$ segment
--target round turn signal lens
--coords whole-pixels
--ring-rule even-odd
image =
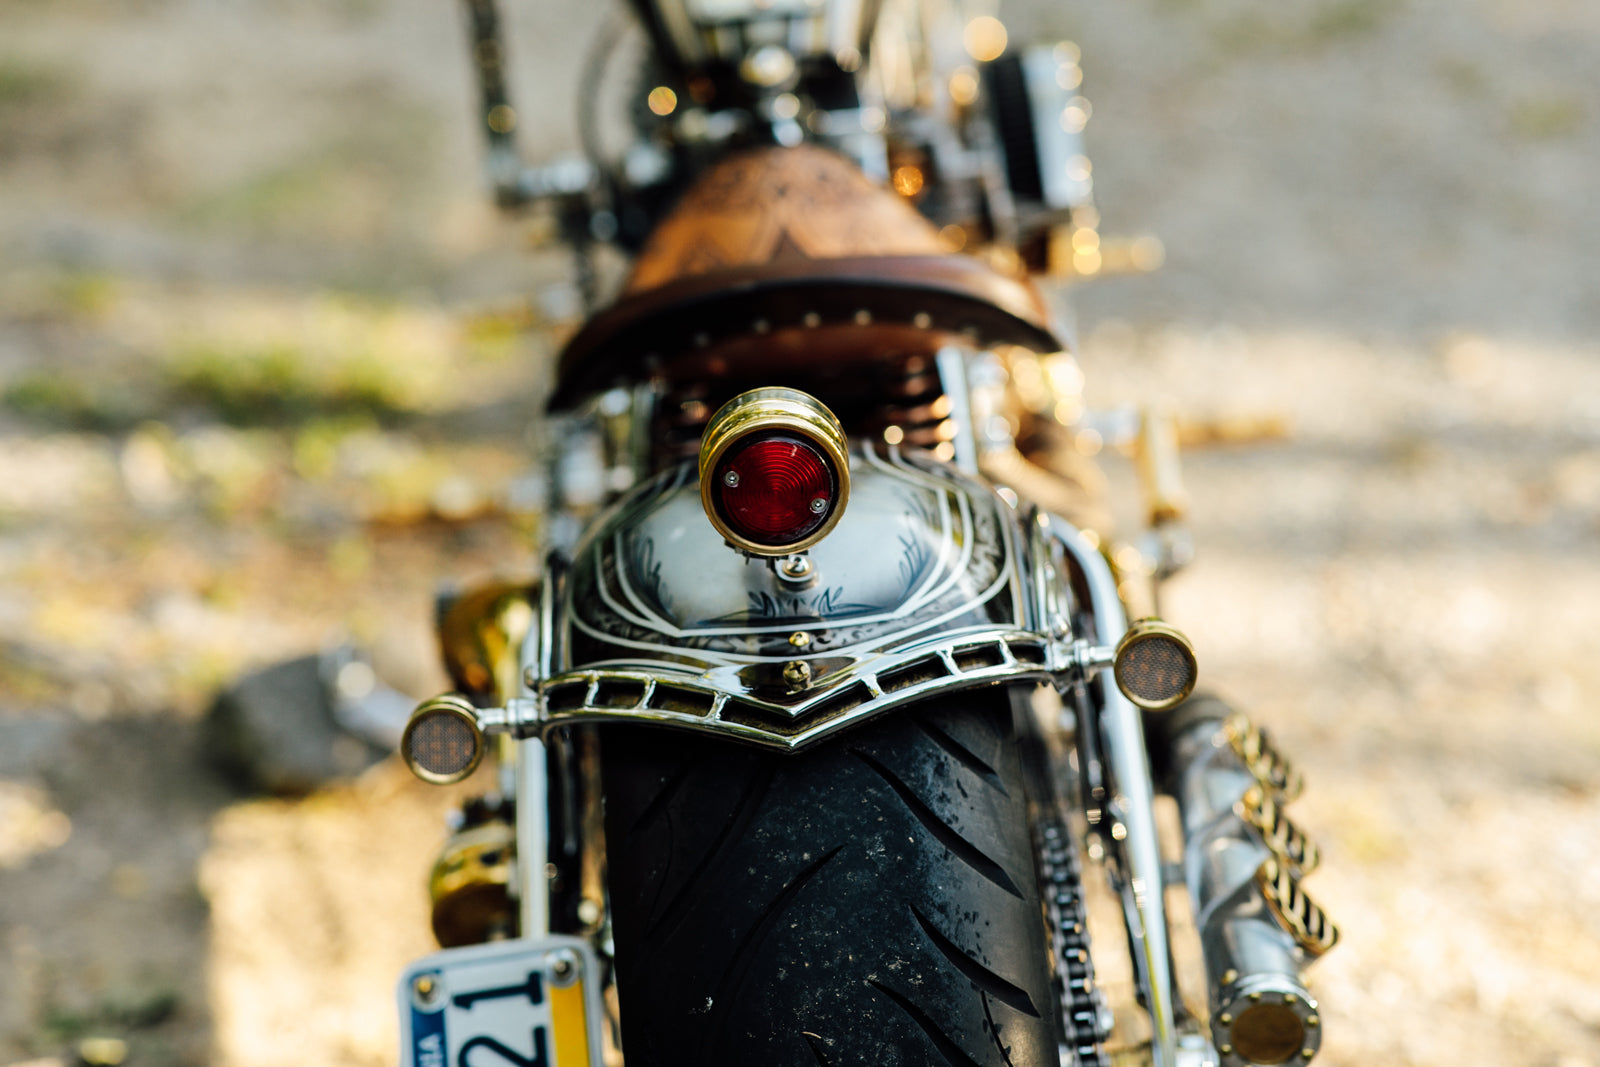
[[[1113,667],[1114,678],[1118,687],[1131,702],[1146,710],[1166,710],[1183,701],[1193,690],[1198,678],[1197,661],[1192,647],[1186,637],[1175,628],[1154,619],[1144,619],[1134,623],[1117,646]]]
[[[469,701],[457,694],[448,694],[424,702],[414,711],[403,732],[400,747],[402,759],[417,777],[434,784],[451,784],[469,777],[481,761],[485,746],[475,710]]]
[[[777,433],[749,438],[730,448],[714,471],[714,499],[721,517],[741,536],[764,545],[780,546],[800,540],[825,523],[836,498],[836,481],[824,456],[814,447],[792,435]]]

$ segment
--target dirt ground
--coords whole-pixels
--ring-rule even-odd
[[[197,723],[215,687],[242,671],[351,635],[373,647],[383,673],[421,695],[438,685],[427,629],[436,586],[530,568],[526,525],[503,506],[525,492],[526,432],[564,293],[563,261],[483,206],[458,10],[416,0],[0,1],[0,1063],[62,1067],[93,1038],[120,1040],[134,1065],[376,1065],[393,1061],[392,975],[428,947],[423,880],[451,798],[382,763],[351,784],[298,802],[241,797],[198,758]],[[1286,439],[1195,451],[1187,459],[1198,561],[1171,585],[1167,613],[1196,639],[1206,680],[1273,728],[1311,783],[1293,812],[1328,854],[1308,888],[1342,926],[1345,941],[1312,972],[1328,1034],[1320,1064],[1600,1066],[1600,643],[1600,221],[1591,192],[1600,166],[1600,7],[1577,0],[1128,0],[1004,8],[1014,38],[1068,36],[1083,46],[1095,182],[1108,235],[1158,234],[1168,265],[1155,275],[1098,281],[1073,293],[1091,402],[1102,408],[1169,397],[1192,418],[1271,415],[1293,427]],[[571,86],[595,11],[581,4],[519,6],[516,79],[535,155],[572,150]]]

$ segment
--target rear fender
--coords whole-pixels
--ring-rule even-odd
[[[1050,677],[1070,666],[1072,646],[1067,599],[1041,530],[986,484],[921,455],[867,444],[851,452],[852,499],[836,530],[807,553],[813,571],[805,582],[785,581],[770,562],[741,555],[723,544],[703,512],[694,464],[684,463],[643,484],[618,502],[577,546],[570,567],[553,570],[537,657],[525,649],[524,663],[549,663],[529,679],[540,725],[623,720],[677,725],[786,749],[798,748],[871,716],[939,691]]]

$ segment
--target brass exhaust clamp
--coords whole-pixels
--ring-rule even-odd
[[[1255,876],[1255,882],[1275,919],[1294,939],[1297,947],[1310,959],[1320,958],[1339,941],[1339,930],[1299,884],[1299,879],[1289,867],[1274,857],[1263,861]]]
[[[1224,723],[1223,728],[1228,743],[1237,757],[1262,787],[1285,804],[1300,796],[1304,787],[1303,776],[1273,745],[1265,729],[1257,726],[1243,712],[1234,712]]]
[[[1282,802],[1258,784],[1248,788],[1235,806],[1235,812],[1258,832],[1267,848],[1297,877],[1307,876],[1320,865],[1321,855],[1319,847],[1284,811]]]

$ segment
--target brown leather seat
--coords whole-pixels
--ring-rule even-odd
[[[870,182],[845,158],[815,146],[759,149],[729,158],[704,174],[657,229],[636,262],[621,299],[587,323],[562,352],[552,407],[562,408],[616,381],[662,370],[670,377],[713,376],[750,359],[771,367],[816,361],[871,360],[932,353],[958,336],[980,344],[1019,343],[1042,351],[1059,348],[1038,295],[1025,281],[1005,276],[973,257],[946,253],[933,226],[899,196]]]

